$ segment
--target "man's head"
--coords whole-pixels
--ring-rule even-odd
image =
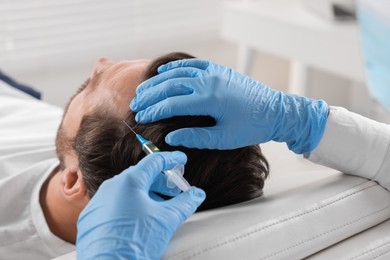
[[[119,173],[130,166],[136,164],[144,155],[134,135],[121,120],[124,120],[138,132],[158,146],[163,151],[181,150],[187,154],[188,158],[184,176],[190,184],[206,190],[207,197],[200,210],[227,205],[244,201],[261,196],[265,178],[268,176],[268,164],[258,145],[232,150],[225,150],[190,149],[183,147],[172,147],[166,144],[164,140],[167,133],[178,128],[211,126],[215,124],[214,119],[207,116],[185,117],[176,117],[145,125],[137,124],[134,118],[135,114],[129,110],[129,103],[134,96],[136,86],[144,80],[156,75],[158,66],[173,60],[184,59],[193,57],[182,53],[172,53],[155,59],[151,62],[145,61],[134,61],[114,64],[107,60],[100,60],[90,78],[72,99],[65,112],[64,118],[57,135],[57,152],[61,162],[61,169],[66,172],[66,169],[73,169],[73,179],[69,178],[69,187],[78,181],[89,198],[93,196],[103,181]]]
[[[123,118],[129,110],[127,102],[135,96],[135,90],[138,84],[142,81],[145,70],[149,63],[147,60],[142,60],[126,61],[115,63],[110,60],[105,58],[101,58],[96,63],[90,76],[86,81],[71,98],[65,108],[63,119],[57,134],[56,144],[57,152],[62,166],[66,165],[67,156],[72,152],[71,144],[77,133],[80,127],[80,123],[85,115],[91,114],[100,109],[105,111],[111,115],[119,118]]]

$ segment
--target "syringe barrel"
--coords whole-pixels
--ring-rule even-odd
[[[184,172],[179,172],[175,169],[176,167],[174,169],[165,171],[164,172],[167,176],[169,181],[173,183],[180,189],[184,192],[190,189],[191,187],[191,186],[183,176],[183,174]],[[183,171],[184,171],[184,166],[181,167],[183,167]]]
[[[152,143],[151,141],[147,141],[146,143],[142,144],[142,150],[148,155],[153,153],[160,152],[159,148]]]
[[[190,184],[187,181],[183,176],[184,172],[184,165],[177,165],[171,170],[164,171],[164,172],[168,179],[168,183],[170,182],[177,186],[177,187],[183,191],[186,191],[191,188]],[[151,141],[148,141],[144,143],[143,142],[142,147],[143,151],[148,155],[154,153],[160,152],[159,148],[152,143]]]

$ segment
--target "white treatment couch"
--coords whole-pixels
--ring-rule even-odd
[[[314,166],[287,157],[291,171],[286,167],[286,172],[274,172],[267,183],[264,196],[259,199],[236,205],[195,214],[181,226],[174,236],[163,259],[299,259],[305,258],[312,259],[388,259],[390,255],[390,193],[374,182],[361,178],[342,174],[332,170]],[[56,259],[68,260],[76,259],[75,252]],[[265,150],[282,148],[279,144],[272,143]],[[282,164],[286,156],[283,152],[278,161]],[[271,166],[278,162],[271,157],[276,155],[270,156]],[[301,169],[306,166],[307,170]]]
[[[346,175],[326,167],[315,165],[303,158],[288,151],[284,144],[272,142],[261,146],[271,165],[271,174],[266,184],[263,197],[255,200],[231,206],[198,213],[189,218],[176,232],[165,254],[163,259],[300,259],[304,258],[315,259],[390,259],[390,192],[373,182],[362,178]],[[57,258],[64,260],[76,259],[75,251]]]
[[[389,259],[390,255],[390,192],[373,182],[362,178],[346,175],[331,169],[316,165],[286,150],[285,144],[269,143],[262,146],[271,166],[271,176],[267,182],[263,197],[249,202],[195,214],[183,224],[175,234],[163,259],[298,259]],[[76,254],[73,252],[57,259],[67,260],[76,259]]]

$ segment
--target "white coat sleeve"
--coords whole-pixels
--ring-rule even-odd
[[[308,158],[312,162],[336,169],[345,173],[359,176],[376,181],[382,186],[390,191],[390,125],[384,124],[364,117],[340,107],[330,107],[330,111],[325,132],[318,147],[312,151]]]

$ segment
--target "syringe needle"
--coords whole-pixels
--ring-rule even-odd
[[[177,165],[177,167],[175,167],[171,170],[164,171],[164,172],[167,176],[169,181],[173,183],[179,188],[183,191],[187,191],[191,186],[183,176],[184,170],[184,166],[182,165]],[[141,136],[141,135],[136,133],[130,125],[129,125],[123,120],[122,120],[125,125],[134,133],[137,139],[140,143],[142,147],[142,149],[147,155],[155,153],[161,151],[150,141],[149,141]],[[182,167],[180,168],[176,168],[180,166]],[[168,187],[170,186],[167,183]]]
[[[158,150],[158,148],[153,144],[149,141],[144,138],[139,134],[138,134],[123,120],[122,120],[127,127],[134,133],[137,139],[140,143],[142,145],[143,149],[148,149],[148,151],[150,150],[150,153],[153,153],[154,150]],[[149,149],[148,145],[155,147],[151,150]]]
[[[137,133],[131,128],[133,127],[130,127],[123,119],[124,124],[137,136]]]

